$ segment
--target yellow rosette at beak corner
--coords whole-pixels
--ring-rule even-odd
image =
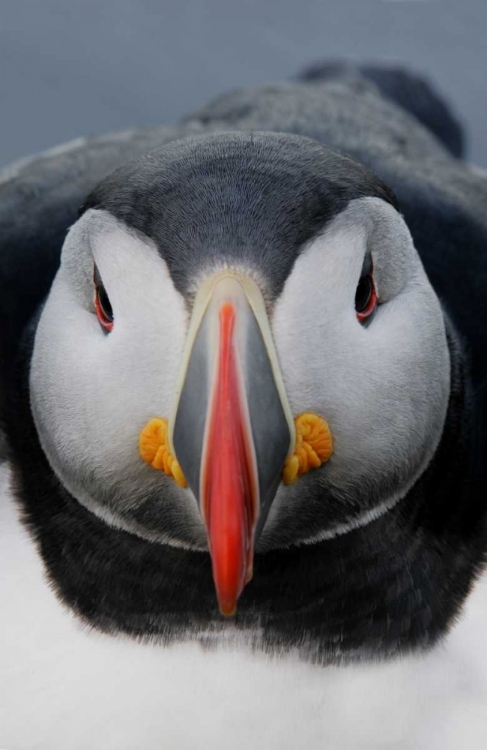
[[[296,441],[293,453],[287,458],[282,471],[282,480],[284,485],[292,484],[309,471],[318,468],[330,459],[333,452],[333,440],[328,423],[321,417],[310,412],[305,412],[295,418]],[[163,471],[166,475],[172,477],[179,486],[187,488],[187,483],[178,461],[170,452],[168,442],[168,424],[166,419],[157,417],[150,420],[141,431],[139,441],[139,449],[141,458],[155,469]]]

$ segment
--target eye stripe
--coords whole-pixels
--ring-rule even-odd
[[[360,323],[366,323],[373,314],[378,304],[378,300],[373,275],[373,262],[371,252],[367,251],[364,259],[360,278],[356,289],[355,298],[355,309],[357,318]]]
[[[93,280],[95,285],[95,287],[103,286],[103,282],[102,282],[100,274],[96,264],[94,264],[93,276]]]
[[[355,307],[357,318],[361,323],[365,322],[372,315],[376,308],[378,303],[378,299],[373,277],[372,272],[371,272],[366,275],[361,276],[356,292],[355,301]]]
[[[94,305],[97,316],[101,326],[106,332],[110,332],[113,328],[114,324],[114,319],[112,307],[97,267],[94,265],[93,279],[95,287],[95,292]]]
[[[365,256],[361,273],[361,278],[372,274],[373,267],[372,264],[372,258],[371,254],[368,250]]]

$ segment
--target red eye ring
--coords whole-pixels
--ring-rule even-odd
[[[378,298],[373,278],[372,273],[363,278],[369,279],[370,287],[370,292],[365,308],[359,311],[356,311],[356,315],[359,322],[363,323],[370,317],[375,310],[378,302]]]
[[[100,300],[100,293],[101,287],[96,285],[95,290],[95,295],[94,304],[96,313],[99,321],[102,327],[109,333],[113,328],[114,324],[113,318],[110,318],[107,313],[106,313]]]

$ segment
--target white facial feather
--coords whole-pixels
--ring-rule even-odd
[[[318,476],[322,487],[347,500],[370,485],[372,495],[367,506],[335,513],[335,523],[310,536],[293,539],[293,543],[315,541],[366,523],[404,495],[432,457],[442,433],[450,388],[449,357],[441,308],[425,274],[404,221],[391,206],[376,198],[355,200],[299,256],[270,318],[289,401],[294,414],[309,410],[320,414],[328,420],[334,438],[335,454]],[[54,471],[73,496],[108,522],[150,539],[204,549],[206,537],[194,497],[140,459],[138,448],[139,431],[152,416],[169,416],[189,321],[184,302],[155,246],[116,221],[109,213],[91,210],[71,229],[63,249],[62,262],[37,328],[31,368],[31,405],[42,445]],[[355,293],[367,248],[371,251],[377,290],[382,303],[368,328],[357,322],[354,306]],[[285,509],[297,512],[305,501],[310,474],[291,487],[280,486],[261,539],[265,547]],[[94,314],[92,273],[95,261],[114,310],[115,326],[109,336],[104,335]],[[170,504],[180,524],[179,534],[165,528],[161,506],[161,522],[142,523],[133,516],[146,500],[157,510],[158,503]],[[376,480],[398,477],[402,478],[392,493],[375,495]]]
[[[43,448],[55,472],[73,496],[110,523],[155,540],[179,542],[161,528],[149,528],[135,521],[132,514],[149,494],[156,498],[176,497],[182,519],[204,547],[206,539],[195,501],[189,490],[182,490],[161,472],[154,470],[140,459],[138,444],[140,432],[150,418],[169,415],[186,333],[188,317],[182,296],[177,292],[164,262],[151,242],[135,235],[104,211],[89,211],[71,230],[64,245],[61,266],[52,287],[37,329],[30,374],[31,406]],[[93,265],[95,261],[111,302],[116,322],[110,335],[104,335],[94,312]]]
[[[334,455],[323,470],[323,486],[350,497],[369,481],[373,485],[374,477],[388,478],[394,471],[405,478],[392,496],[376,497],[372,508],[349,517],[344,513],[338,524],[302,541],[318,541],[370,521],[404,495],[432,458],[442,434],[450,391],[450,364],[443,317],[439,302],[427,278],[404,221],[392,207],[379,199],[365,198],[351,203],[300,255],[275,306],[272,323],[276,346],[291,407],[295,415],[305,411],[316,411],[328,420],[334,440]],[[354,298],[367,248],[371,252],[376,286],[381,303],[370,325],[366,328],[356,320]],[[296,505],[303,490],[295,485],[288,488],[281,487],[271,509],[267,530],[272,529],[284,507]]]

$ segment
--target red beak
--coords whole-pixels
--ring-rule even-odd
[[[206,526],[217,598],[222,615],[231,615],[235,612],[238,598],[252,577],[254,544],[265,523],[270,506],[280,481],[283,464],[294,445],[294,424],[284,390],[262,297],[256,285],[248,278],[225,274],[210,281],[209,288],[204,287],[196,298],[182,370],[180,394],[170,421],[169,431],[173,454],[177,457],[190,487],[200,504],[201,513]]]
[[[225,616],[235,613],[237,600],[246,584],[252,577],[253,545],[258,503],[258,484],[253,442],[235,348],[235,332],[236,312],[231,302],[223,302],[219,311],[219,348],[217,369],[202,463],[201,492],[201,509],[207,528],[215,584],[220,610]]]

